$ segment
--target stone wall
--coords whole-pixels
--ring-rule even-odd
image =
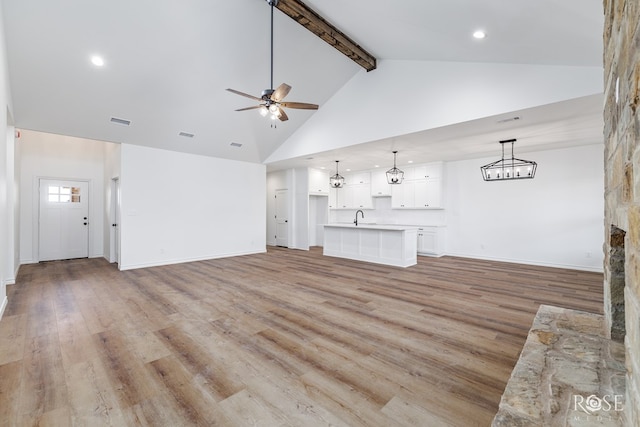
[[[606,322],[609,334],[614,339],[624,338],[627,375],[626,386],[625,424],[634,427],[640,425],[640,114],[637,110],[640,106],[640,3],[636,0],[604,0],[605,25],[604,33],[605,103],[604,119],[605,155],[605,281],[604,285]],[[616,272],[610,265],[616,265],[619,254],[611,243],[617,241],[611,230],[625,230],[624,245],[624,286],[622,291],[611,284],[616,281]],[[622,308],[624,312],[624,330],[620,330],[616,317]]]

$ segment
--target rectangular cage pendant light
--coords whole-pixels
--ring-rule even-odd
[[[516,139],[510,139],[501,141],[502,149],[502,158],[494,162],[488,164],[481,167],[482,176],[485,181],[497,181],[523,179],[532,179],[535,175],[537,167],[537,162],[515,158],[513,152],[513,147]],[[504,153],[504,145],[511,142],[511,158],[505,158]]]

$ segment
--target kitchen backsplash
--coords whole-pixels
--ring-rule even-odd
[[[446,225],[445,209],[391,209],[391,197],[373,197],[374,209],[370,209],[364,210],[364,218],[358,221],[364,223],[389,224],[420,225]],[[354,221],[356,209],[349,210],[330,210],[329,217],[330,223],[349,223]]]

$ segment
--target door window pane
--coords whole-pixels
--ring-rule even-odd
[[[51,186],[48,186],[48,201],[52,203],[80,203],[80,187]]]

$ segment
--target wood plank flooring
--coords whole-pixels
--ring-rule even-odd
[[[22,266],[16,284],[9,287],[9,303],[0,324],[0,426],[61,425],[100,426],[488,426],[498,408],[499,400],[540,303],[602,313],[602,274],[450,257],[436,258],[419,257],[418,265],[403,269],[321,256],[321,248],[304,251],[270,248],[262,254],[121,272],[102,259],[71,260]]]

